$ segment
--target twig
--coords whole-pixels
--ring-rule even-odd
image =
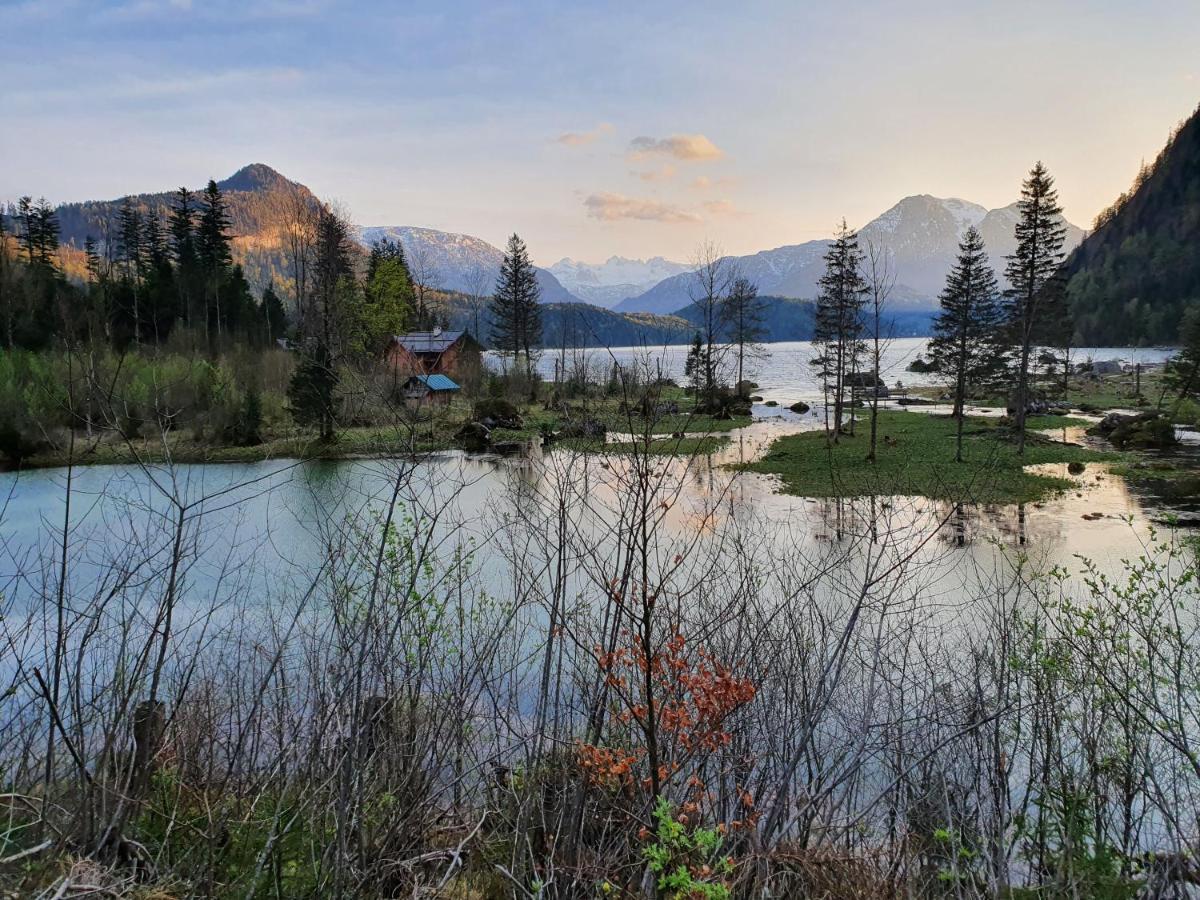
[[[4,858],[0,858],[0,865],[7,865],[38,854],[50,848],[54,843],[52,839],[48,839],[36,845]]]

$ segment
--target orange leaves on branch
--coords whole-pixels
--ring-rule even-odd
[[[701,648],[690,648],[682,634],[675,634],[652,654],[648,655],[641,644],[626,631],[629,643],[607,652],[595,647],[595,655],[607,686],[615,690],[623,706],[615,718],[624,725],[636,724],[643,734],[655,733],[668,752],[669,764],[659,774],[659,782],[665,782],[679,767],[678,756],[697,751],[716,751],[730,744],[733,737],[724,725],[736,709],[754,700],[756,689],[751,679],[739,677]],[[651,682],[653,701],[648,703],[644,699],[647,679]]]
[[[611,787],[632,781],[634,767],[642,755],[642,751],[638,750],[630,752],[620,748],[606,748],[579,742],[576,746],[577,759],[580,766],[593,784]]]

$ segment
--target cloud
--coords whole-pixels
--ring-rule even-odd
[[[658,155],[665,155],[681,161],[702,161],[719,159],[725,155],[707,136],[700,134],[674,135],[661,139],[644,136],[634,138],[629,147],[630,159],[639,160]]]
[[[676,170],[672,165],[665,165],[660,168],[644,171],[637,171],[630,173],[635,175],[643,181],[648,182],[653,182],[669,180],[675,176]]]
[[[711,200],[703,203],[702,205],[705,210],[712,215],[725,216],[744,216],[749,214],[735,206],[732,202],[725,200]]]
[[[610,123],[602,122],[590,131],[582,132],[569,132],[561,134],[555,140],[559,143],[570,147],[585,146],[590,144],[602,136],[611,132],[614,128]]]
[[[724,186],[730,186],[735,184],[735,178],[727,177],[714,178],[702,175],[695,178],[689,183],[688,187],[695,190],[706,190],[712,188]]]
[[[584,201],[588,216],[604,221],[615,221],[623,219],[631,219],[669,223],[694,223],[702,221],[699,216],[679,207],[653,200],[633,198],[614,193],[602,192],[589,195]]]

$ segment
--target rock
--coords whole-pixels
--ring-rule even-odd
[[[757,383],[750,380],[744,380],[739,382],[736,388],[736,392],[738,396],[747,397],[760,386]]]
[[[466,450],[477,452],[487,450],[491,443],[491,429],[481,422],[474,421],[464,424],[455,435],[455,441]]]
[[[474,407],[474,419],[490,428],[503,428],[515,430],[522,428],[524,423],[519,411],[515,405],[509,401],[502,398],[486,398],[476,401]]]
[[[760,403],[763,402],[763,397],[760,395],[752,395],[750,398],[751,402],[756,402]]]
[[[1105,416],[1089,433],[1098,434],[1107,438],[1119,449],[1131,448],[1146,449],[1162,449],[1176,446],[1178,442],[1173,425],[1156,412],[1145,412],[1131,415],[1113,412]]]
[[[909,364],[906,368],[906,371],[917,373],[929,373],[935,370],[933,365],[920,356],[916,356]]]
[[[799,414],[804,414],[810,411],[811,407],[803,401],[798,401],[788,407],[790,411]]]
[[[768,407],[776,407],[779,405],[778,401],[772,400],[764,402],[764,405]]]
[[[1025,409],[1026,416],[1030,416],[1047,414],[1051,407],[1044,393],[1040,390],[1028,389],[1026,398]],[[1009,415],[1015,415],[1017,399],[1015,390],[1009,397],[1005,408]]]
[[[1086,468],[1084,463],[1077,461],[1068,463],[1067,470],[1069,474],[1076,475],[1082,474]]]

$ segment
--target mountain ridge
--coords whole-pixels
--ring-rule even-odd
[[[962,234],[972,224],[984,234],[994,269],[1002,276],[1005,256],[1015,248],[1011,226],[1015,221],[1015,204],[992,210],[958,198],[939,198],[926,194],[907,196],[859,230],[861,247],[874,240],[891,251],[898,280],[891,301],[901,309],[926,310],[934,308],[945,277],[953,263]],[[815,298],[828,240],[815,240],[728,258],[736,263],[740,273],[757,283],[760,293],[803,299]],[[627,299],[613,307],[619,311],[673,312],[693,301],[689,293],[690,272],[668,278],[637,297]],[[1068,248],[1082,240],[1083,231],[1068,222]]]

